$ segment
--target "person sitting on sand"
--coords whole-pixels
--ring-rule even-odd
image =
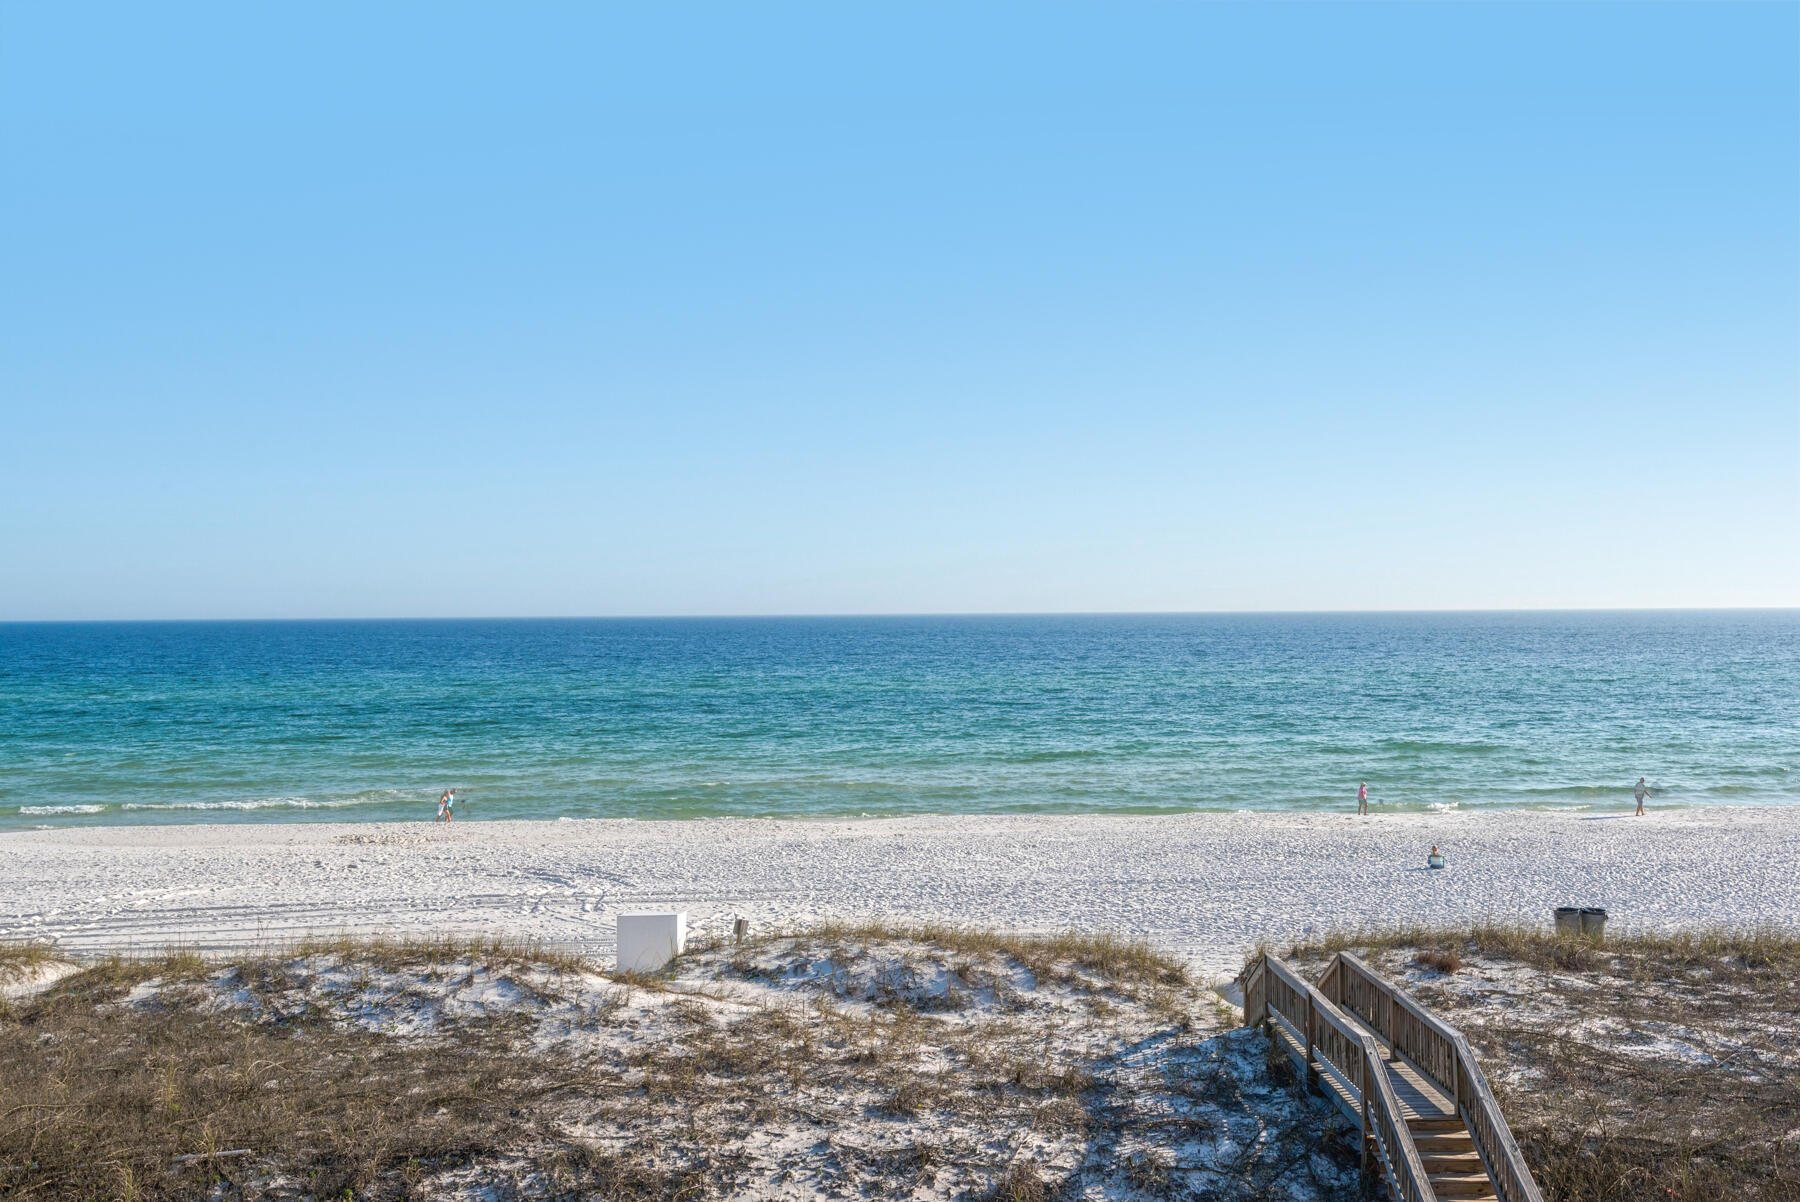
[[[1358,815],[1366,816],[1369,812],[1368,807],[1368,794],[1366,781],[1360,783],[1358,794]]]
[[[1646,798],[1652,794],[1646,785],[1646,778],[1640,777],[1635,787],[1634,793],[1636,801],[1636,816],[1643,816],[1645,812],[1644,806]]]

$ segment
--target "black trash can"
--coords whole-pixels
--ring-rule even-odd
[[[1580,912],[1580,928],[1582,936],[1597,943],[1603,941],[1604,928],[1609,914],[1604,908],[1583,908]]]
[[[1579,936],[1581,932],[1581,921],[1582,909],[1578,907],[1559,907],[1554,910],[1555,933],[1559,936]]]

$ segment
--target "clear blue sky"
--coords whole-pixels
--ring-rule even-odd
[[[1800,9],[1793,5],[530,5],[13,3],[0,6],[0,618],[1405,608],[1800,604]]]

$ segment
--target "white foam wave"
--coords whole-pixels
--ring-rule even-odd
[[[20,805],[18,812],[22,815],[85,814],[102,813],[108,808],[102,804],[71,804],[67,805]]]
[[[1460,803],[1454,802],[1438,802],[1430,804],[1428,808],[1435,812],[1446,812],[1453,811],[1459,808]]]
[[[372,803],[367,800],[352,799],[318,800],[302,797],[275,797],[271,798],[209,802],[127,803],[121,808],[130,811],[191,810],[214,811],[226,810],[243,811],[277,808],[341,808]]]

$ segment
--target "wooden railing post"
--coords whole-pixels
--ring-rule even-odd
[[[1315,1030],[1315,1009],[1311,990],[1304,995],[1305,1005],[1305,1085],[1310,1092],[1318,1089],[1316,1068],[1314,1060]]]
[[[1368,1064],[1366,1052],[1363,1058],[1363,1079],[1361,1093],[1361,1171],[1366,1176],[1370,1174],[1374,1166],[1373,1133],[1371,1123],[1371,1115],[1372,1073],[1381,1071],[1380,1066]]]
[[[1395,1010],[1395,1001],[1392,991],[1384,988],[1382,994],[1384,1000],[1386,1015],[1386,1036],[1388,1047],[1389,1058],[1393,1059],[1398,1053],[1398,1046]]]

